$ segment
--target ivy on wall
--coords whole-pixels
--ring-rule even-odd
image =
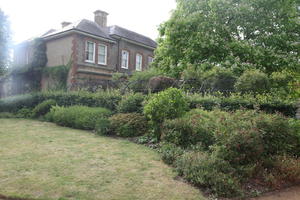
[[[50,85],[49,89],[59,90],[62,89],[66,89],[67,85],[67,82],[68,74],[70,67],[71,63],[70,61],[67,65],[63,65],[51,67],[45,67],[43,70],[43,76],[47,77],[47,78],[52,80],[51,83],[51,87]]]

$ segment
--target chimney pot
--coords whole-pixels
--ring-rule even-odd
[[[103,27],[107,27],[107,19],[108,13],[104,11],[98,10],[97,9],[94,13],[94,18],[95,24],[96,22],[99,26]]]

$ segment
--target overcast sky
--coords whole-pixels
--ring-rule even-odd
[[[105,11],[109,13],[108,20],[108,25],[118,25],[147,36],[153,39],[157,39],[158,33],[157,28],[159,24],[165,21],[170,17],[170,11],[176,7],[175,0],[1,0],[0,7],[9,18],[13,36],[13,41],[17,43],[22,41],[39,35],[52,28],[59,28],[62,21],[68,21],[73,22],[82,19],[94,20],[93,12],[98,9]]]

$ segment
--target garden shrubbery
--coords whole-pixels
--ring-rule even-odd
[[[110,124],[110,130],[109,130],[111,134],[123,137],[134,137],[143,135],[147,133],[148,129],[148,123],[146,119],[142,114],[136,113],[120,113],[114,115],[109,118]]]
[[[56,101],[51,99],[47,100],[46,100],[36,106],[32,111],[32,116],[35,117],[39,117],[44,115],[48,113],[50,110],[52,106],[56,105]]]
[[[143,105],[142,104],[145,98],[145,96],[140,93],[134,93],[136,94],[130,93],[123,97],[121,101],[119,103],[117,107],[117,111],[120,113],[131,113],[133,112],[142,113],[143,109]]]
[[[74,106],[66,107],[54,106],[46,116],[46,119],[59,125],[64,126],[80,129],[93,130],[95,129],[97,122],[103,118],[105,118],[109,117],[112,113],[108,109],[99,107]]]

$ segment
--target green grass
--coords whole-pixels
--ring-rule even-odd
[[[11,197],[38,199],[80,199],[87,200],[91,199],[104,200],[124,200],[147,199],[163,200],[190,199],[205,199],[197,189],[183,182],[174,179],[175,175],[170,167],[162,163],[158,154],[154,151],[146,147],[123,140],[97,136],[90,132],[61,127],[48,123],[29,120],[17,119],[0,119],[0,194]]]

